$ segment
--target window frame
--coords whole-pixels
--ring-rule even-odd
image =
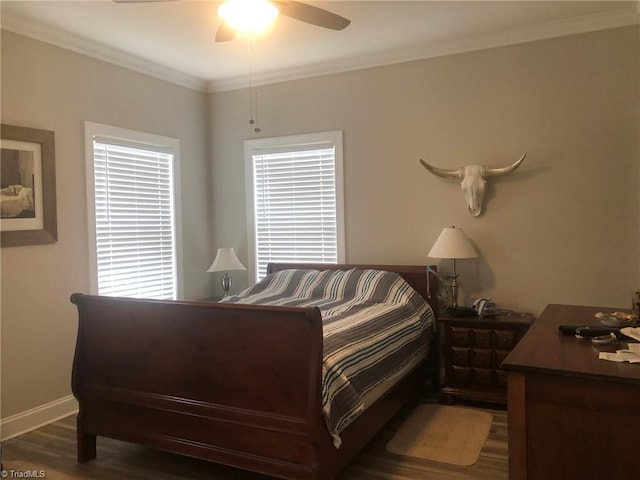
[[[184,292],[183,267],[182,215],[180,164],[180,139],[86,121],[85,126],[86,193],[88,242],[89,270],[89,293],[98,295],[97,241],[95,205],[94,166],[94,140],[97,136],[102,141],[108,142],[110,140],[117,144],[134,147],[169,152],[173,155],[173,186],[174,222],[175,276],[175,295],[177,300],[183,298]]]
[[[271,150],[283,151],[284,150],[309,149],[315,146],[322,148],[330,144],[334,147],[335,190],[336,198],[336,219],[337,263],[345,263],[344,191],[343,152],[342,130],[275,137],[244,140],[245,185],[246,195],[247,229],[248,259],[248,277],[250,285],[257,281],[257,263],[255,217],[255,201],[253,156]]]

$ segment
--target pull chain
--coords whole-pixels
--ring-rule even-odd
[[[258,114],[257,93],[254,89],[253,85],[254,63],[256,52],[255,38],[251,35],[248,36],[248,45],[250,61],[249,86],[250,115],[249,124],[254,126],[254,133],[260,133],[261,130],[258,123]]]

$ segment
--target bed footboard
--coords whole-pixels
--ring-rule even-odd
[[[113,298],[75,294],[70,298],[79,311],[78,334],[72,376],[72,390],[79,403],[77,422],[78,462],[84,462],[96,457],[96,435],[111,437],[284,478],[318,478],[318,449],[325,449],[328,435],[321,416],[322,324],[318,308],[297,308]]]

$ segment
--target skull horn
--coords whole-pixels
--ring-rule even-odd
[[[486,166],[484,168],[484,172],[485,176],[496,176],[512,172],[520,165],[526,156],[526,153],[521,156],[521,158],[511,165],[504,167],[497,168]]]
[[[462,178],[464,175],[464,170],[462,167],[457,169],[450,169],[452,170],[438,168],[430,165],[422,159],[419,160],[423,167],[432,173],[438,176],[445,178]]]

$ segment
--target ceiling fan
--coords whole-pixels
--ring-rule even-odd
[[[290,0],[266,0],[267,3],[275,7],[278,13],[300,21],[306,23],[335,30],[341,30],[347,27],[351,23],[348,19],[324,9],[296,1]],[[223,20],[220,24],[215,37],[215,42],[225,42],[235,39],[237,32],[228,22]],[[171,0],[112,0],[116,3],[133,3],[173,1]]]

